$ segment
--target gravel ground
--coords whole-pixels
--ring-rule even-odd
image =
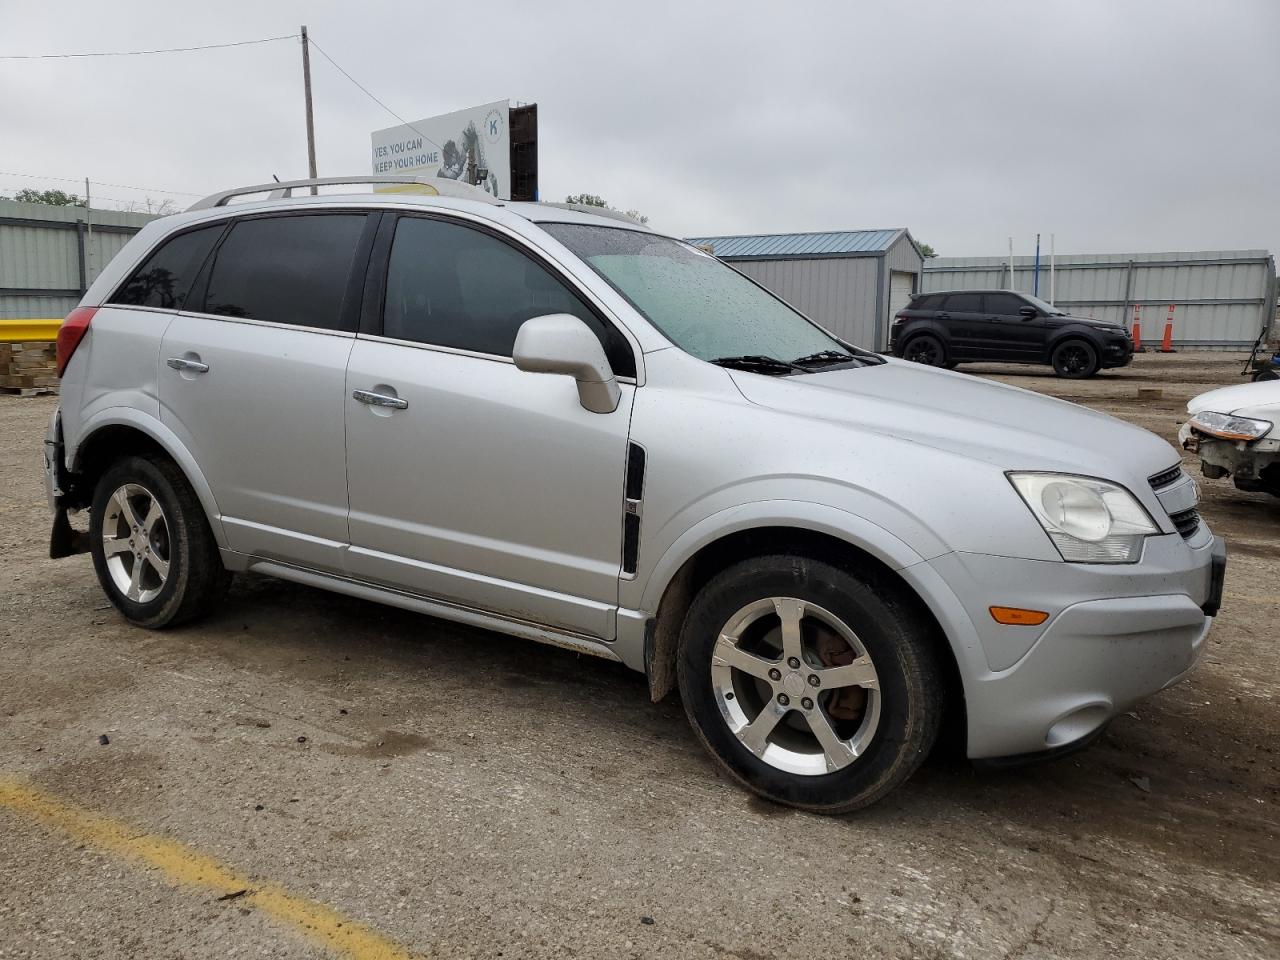
[[[0,775],[214,857],[257,883],[276,884],[363,924],[414,954],[499,957],[887,957],[1275,957],[1280,955],[1280,661],[1280,500],[1203,480],[1203,514],[1231,549],[1224,609],[1195,675],[1122,717],[1091,750],[1032,768],[982,774],[942,749],[911,782],[874,808],[846,818],[820,818],[759,802],[719,776],[695,742],[676,699],[650,705],[642,678],[618,665],[272,580],[241,580],[214,619],[173,632],[153,633],[126,627],[99,592],[88,557],[49,561],[39,442],[55,399],[0,398]],[[133,957],[323,956],[314,942],[242,902],[167,881],[163,874],[0,806],[0,957]],[[1083,383],[1055,381],[1038,368],[963,368],[1114,413],[1173,440],[1186,399],[1217,384],[1237,382],[1238,358],[1206,354],[1138,358],[1133,367]],[[1163,388],[1163,398],[1137,401],[1137,386]]]

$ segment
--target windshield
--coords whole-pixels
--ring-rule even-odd
[[[1043,313],[1050,315],[1065,315],[1064,311],[1043,300],[1035,296],[1026,294],[1019,294],[1023,297]]]
[[[832,350],[847,355],[847,348],[783,302],[707,253],[680,241],[640,231],[580,224],[544,223],[539,225],[587,263],[675,345],[704,361],[746,357],[791,361]]]

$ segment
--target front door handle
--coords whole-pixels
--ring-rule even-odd
[[[172,357],[167,360],[167,365],[171,368],[178,371],[184,371],[201,374],[208,372],[210,368],[208,364],[202,362],[179,357]]]
[[[402,398],[366,390],[353,390],[352,397],[359,402],[373,406],[395,409],[407,409],[408,401]]]

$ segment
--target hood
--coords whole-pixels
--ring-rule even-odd
[[[1062,319],[1097,327],[1110,328],[1127,332],[1127,328],[1121,323],[1093,318],[1067,314]]]
[[[742,371],[729,371],[747,400],[769,408],[822,419],[987,462],[1001,470],[1043,470],[1084,474],[1131,484],[1178,464],[1180,456],[1168,443],[1149,432],[1112,417],[1072,403],[965,374],[892,359],[883,364],[780,379]]]
[[[1221,388],[1198,395],[1187,403],[1188,413],[1193,415],[1202,411],[1210,411],[1270,421],[1274,424],[1280,421],[1280,379],[1239,384]]]

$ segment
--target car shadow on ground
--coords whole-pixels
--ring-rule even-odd
[[[201,649],[243,667],[294,671],[333,685],[335,697],[378,696],[386,724],[410,736],[428,686],[461,702],[487,704],[484,721],[503,726],[505,736],[565,737],[564,744],[542,743],[539,748],[570,757],[585,735],[591,739],[594,757],[611,757],[626,777],[650,780],[658,791],[690,784],[729,791],[762,820],[811,815],[741,795],[703,752],[689,728],[677,693],[653,705],[643,676],[617,663],[270,578],[241,577],[223,609],[202,627]],[[1195,711],[1203,692],[1187,693],[1183,685],[1120,717],[1094,746],[1075,754],[1013,769],[977,769],[964,758],[958,717],[919,773],[877,805],[844,818],[861,829],[928,820],[945,833],[947,823],[986,821],[1022,846],[1053,846],[1074,863],[1081,845],[1141,845],[1214,869],[1230,869],[1266,882],[1280,870],[1280,858],[1262,853],[1274,828],[1264,816],[1279,801],[1274,753],[1257,756],[1256,734],[1268,724],[1264,705],[1236,702],[1230,715]]]

